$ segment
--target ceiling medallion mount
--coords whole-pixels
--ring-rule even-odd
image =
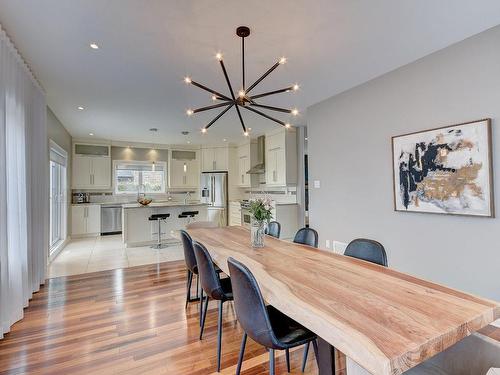
[[[245,38],[250,35],[250,29],[246,26],[239,26],[236,30],[236,35],[241,38],[242,44],[242,84],[241,89],[235,92],[227,73],[222,54],[217,52],[216,57],[219,62],[229,90],[230,95],[228,96],[207,87],[193,80],[189,77],[184,78],[185,83],[193,85],[212,94],[212,100],[222,102],[215,104],[195,109],[188,109],[186,112],[188,116],[201,112],[218,108],[224,108],[219,114],[202,129],[202,133],[206,133],[208,129],[212,125],[234,106],[238,115],[243,130],[243,134],[247,136],[248,132],[241,114],[240,108],[248,110],[277,123],[287,128],[291,126],[289,123],[279,120],[256,108],[286,113],[296,116],[299,112],[296,108],[290,109],[271,106],[255,102],[256,100],[264,97],[281,93],[297,91],[299,87],[297,84],[287,87],[254,95],[250,95],[250,91],[252,90],[273,71],[279,66],[286,63],[286,58],[282,57],[277,60],[275,64],[253,83],[247,88],[245,78]]]

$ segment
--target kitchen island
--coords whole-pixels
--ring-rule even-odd
[[[143,206],[138,203],[123,204],[122,208],[122,238],[127,248],[132,247],[150,245],[157,242],[158,230],[158,225],[157,221],[149,221],[149,217],[154,214],[170,213],[170,217],[161,223],[161,233],[162,241],[167,241],[175,237],[178,230],[184,229],[189,219],[178,217],[182,212],[191,211],[197,211],[199,212],[194,219],[196,221],[203,221],[207,220],[207,204],[196,202],[189,202],[185,203],[179,202],[152,202],[147,206]]]

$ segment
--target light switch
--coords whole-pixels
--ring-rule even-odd
[[[320,188],[320,180],[314,180],[313,186],[315,187],[313,188]]]

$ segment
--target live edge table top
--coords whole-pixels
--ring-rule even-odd
[[[250,245],[250,235],[248,230],[242,227],[226,227],[222,228],[200,228],[188,230],[193,239],[202,243],[207,247],[215,263],[228,275],[227,258],[232,257],[246,265],[256,277],[266,301],[311,330],[370,372],[375,375],[400,374],[442,351],[500,317],[500,304],[367,262],[266,236],[264,249],[253,249]]]

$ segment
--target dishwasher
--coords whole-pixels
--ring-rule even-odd
[[[122,232],[122,206],[117,204],[111,204],[107,205],[101,205],[101,235],[118,234]]]

